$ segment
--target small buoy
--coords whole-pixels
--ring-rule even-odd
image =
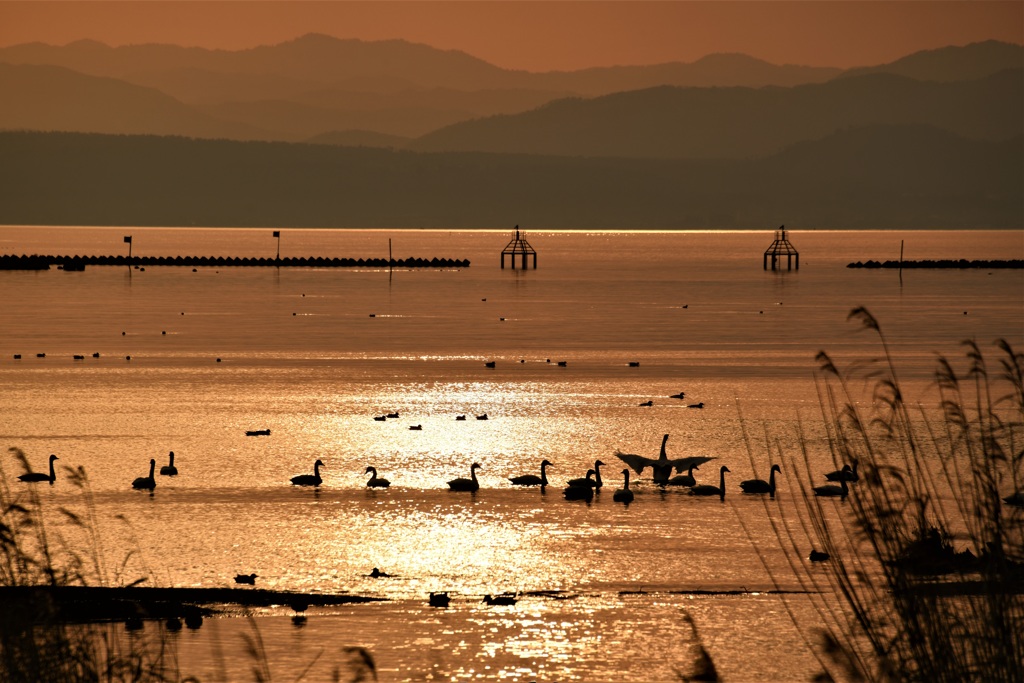
[[[525,359],[520,359],[519,363],[524,364],[526,362]]]
[[[126,332],[124,331],[122,331],[122,336],[125,336],[126,334]]]
[[[130,361],[132,356],[128,355],[124,358],[128,361]]]
[[[197,270],[198,269],[194,268],[193,267],[192,272],[197,272]]]
[[[303,293],[300,295],[303,297],[305,297],[305,294]]]
[[[162,331],[162,335],[166,335],[166,331]]]
[[[963,315],[968,315],[968,313],[969,312],[965,311],[964,310]]]
[[[185,314],[185,312],[181,312],[181,315],[184,316]]]
[[[292,315],[295,316],[298,314],[295,312],[293,312]]]
[[[216,361],[218,363],[222,362],[222,359],[221,358],[217,358]]]

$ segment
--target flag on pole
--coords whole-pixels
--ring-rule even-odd
[[[130,244],[132,243],[132,236],[128,235],[126,236],[124,236],[124,242]]]
[[[273,231],[273,237],[278,238],[280,237],[280,231]]]

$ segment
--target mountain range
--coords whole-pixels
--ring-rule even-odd
[[[504,70],[464,53],[397,41],[367,42],[311,34],[285,43],[234,52],[163,45],[111,47],[87,40],[61,46],[30,44],[0,48],[0,130],[19,131],[0,134],[0,173],[14,184],[1,190],[0,223],[259,224],[269,215],[285,224],[409,227],[523,224],[507,201],[480,183],[475,171],[511,187],[545,227],[759,227],[795,212],[828,227],[1024,227],[1021,174],[1024,163],[1024,47],[993,41],[915,53],[889,64],[847,69],[770,64],[744,55],[711,55],[695,62],[542,73]],[[76,169],[134,185],[115,166],[121,153],[153,177],[166,177],[156,165],[189,168],[188,153],[223,169],[246,157],[258,166],[284,154],[277,143],[291,143],[290,173],[318,188],[317,165],[324,164],[363,187],[351,202],[401,201],[393,187],[419,199],[414,209],[335,212],[330,201],[313,195],[305,209],[287,193],[275,192],[286,208],[255,215],[228,201],[232,214],[188,198],[179,213],[155,196],[149,214],[126,210],[115,216],[85,201],[76,220],[69,197],[81,195],[72,175],[58,170],[62,148]],[[35,188],[17,164],[53,165]],[[445,176],[428,180],[435,193],[426,195],[411,179],[423,179],[424,168]],[[290,178],[276,178],[298,195],[308,193]],[[460,185],[475,188],[473,198],[447,191]],[[543,200],[549,191],[571,203]],[[27,196],[52,203],[32,208]],[[517,175],[528,170],[547,185]],[[373,172],[350,167],[360,158]],[[170,156],[137,156],[142,149]],[[390,187],[366,185],[372,177]],[[151,136],[172,136],[158,145]],[[756,181],[762,189],[737,186]]]

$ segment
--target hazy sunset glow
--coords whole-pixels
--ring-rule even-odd
[[[594,66],[692,61],[711,53],[742,52],[771,62],[846,67],[884,63],[918,50],[990,40],[1024,43],[1024,2],[697,2],[515,2],[493,1],[252,2],[244,0],[223,2],[0,2],[0,46],[37,41],[59,45],[87,38],[110,44],[167,43],[233,50],[285,41],[310,32],[370,41],[400,39],[468,53],[502,67],[534,71],[579,69]]]

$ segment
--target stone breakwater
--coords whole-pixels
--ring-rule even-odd
[[[295,267],[318,268],[349,267],[384,268],[467,268],[470,264],[468,259],[433,258],[429,259],[412,257],[402,259],[370,258],[366,259],[311,257],[261,258],[180,256],[173,257],[141,256],[98,256],[0,255],[0,270],[48,270],[53,265],[68,271],[83,270],[86,265],[105,266],[138,266],[142,267],[161,266],[202,267]]]
[[[1005,260],[989,260],[944,259],[940,260],[889,260],[882,262],[871,260],[864,262],[849,263],[846,268],[857,268],[876,269],[880,268],[895,269],[924,269],[928,268],[933,269],[1017,269],[1024,268],[1024,260],[1019,259]]]

